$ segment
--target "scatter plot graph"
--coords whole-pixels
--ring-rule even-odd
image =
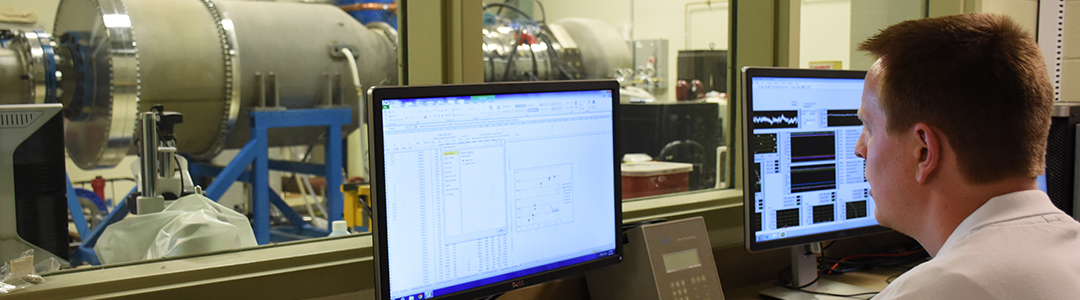
[[[569,222],[573,222],[573,197],[572,164],[567,164],[556,165],[525,169],[515,171],[515,186],[516,220],[515,224],[517,231],[522,231]]]

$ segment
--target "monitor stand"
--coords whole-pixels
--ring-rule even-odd
[[[819,272],[816,253],[820,252],[820,243],[812,243],[791,248],[792,260],[792,282],[798,286],[803,286],[813,281],[818,276]],[[840,297],[808,293],[802,291],[781,286],[777,286],[761,290],[759,294],[767,298],[797,300],[854,299],[849,297]],[[876,292],[857,286],[821,278],[815,283],[802,289],[808,291],[844,295],[851,295]],[[858,299],[870,298],[870,293]]]

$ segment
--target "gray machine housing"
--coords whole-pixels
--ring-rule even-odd
[[[660,299],[669,300],[724,299],[720,282],[703,218],[699,216],[680,220],[644,225],[625,231],[627,242],[624,249],[624,259],[622,263],[587,272],[586,279],[591,299],[596,300],[637,299],[641,300]],[[668,264],[673,255],[695,253],[699,263],[686,268],[674,267]]]

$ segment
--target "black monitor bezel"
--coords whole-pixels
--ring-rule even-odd
[[[753,179],[753,153],[751,152],[749,140],[753,133],[752,111],[753,91],[751,87],[752,79],[758,77],[824,78],[837,78],[864,79],[867,71],[851,70],[802,69],[771,67],[743,67],[742,72],[742,81],[741,114],[743,139],[742,152],[743,180],[744,244],[747,250],[752,252],[791,247],[799,245],[889,231],[890,229],[879,225],[869,226],[837,231],[833,231],[797,237],[760,242],[755,241],[756,232],[751,232],[751,216],[754,206]]]
[[[415,86],[395,86],[373,87],[368,90],[367,116],[369,121],[369,148],[373,223],[372,234],[376,299],[390,300],[389,288],[388,257],[383,255],[387,248],[387,238],[381,229],[386,225],[385,207],[382,202],[386,200],[385,183],[381,178],[381,167],[384,163],[383,153],[375,149],[383,149],[381,104],[383,99],[396,99],[525,93],[598,90],[610,90],[612,94],[613,168],[615,223],[612,225],[616,250],[614,255],[551,270],[541,272],[446,295],[430,299],[472,299],[501,293],[552,280],[569,276],[620,262],[623,254],[621,222],[622,223],[620,156],[618,158],[619,144],[619,84],[613,80],[577,80],[573,81],[516,82],[471,84],[458,84]]]

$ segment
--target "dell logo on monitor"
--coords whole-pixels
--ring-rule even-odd
[[[525,286],[524,280],[520,280],[512,282],[511,281],[512,288],[519,288]]]

